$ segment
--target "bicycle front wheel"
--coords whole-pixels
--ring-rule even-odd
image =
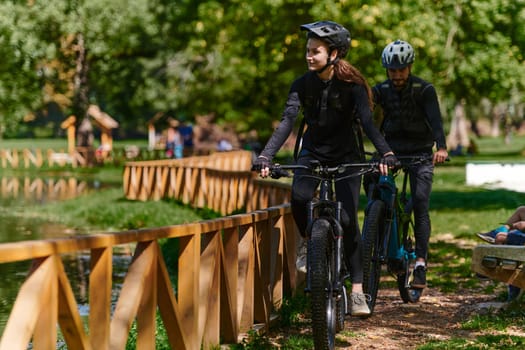
[[[401,298],[405,303],[414,303],[418,302],[422,294],[423,289],[417,288],[413,288],[410,286],[411,278],[412,280],[413,263],[407,263],[405,268],[405,272],[397,275],[397,283]]]
[[[330,350],[335,349],[335,335],[337,331],[337,314],[338,304],[337,299],[333,290],[333,282],[335,271],[333,255],[333,249],[332,228],[329,222],[323,219],[318,219],[313,223],[311,231],[311,249],[309,266],[310,268],[310,295],[312,326],[314,345],[315,350]]]
[[[423,291],[423,289],[411,287],[411,281],[413,277],[411,271],[414,271],[415,259],[408,257],[405,266],[405,271],[397,275],[397,283],[401,298],[406,303],[415,303],[419,301]],[[404,219],[401,226],[403,237],[403,246],[405,251],[409,254],[414,251],[413,241],[410,237],[410,233],[412,229],[410,218],[412,217],[412,201],[410,201],[406,204],[404,216],[409,219]]]
[[[363,287],[364,293],[370,295],[370,299],[368,303],[369,308],[372,314],[375,306],[378,292],[381,272],[381,243],[380,241],[384,231],[385,215],[385,203],[380,200],[373,201],[368,209],[363,226],[362,234],[363,238]]]

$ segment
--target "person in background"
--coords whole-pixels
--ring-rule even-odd
[[[525,206],[519,206],[514,212],[506,221],[505,223],[490,231],[482,233],[476,233],[477,237],[488,243],[493,244],[525,245]]]
[[[179,159],[183,157],[183,150],[184,146],[181,134],[178,130],[177,124],[174,126],[169,127],[167,131],[166,150],[166,154],[168,158],[174,158]]]
[[[193,126],[189,123],[188,123],[183,119],[182,119],[178,128],[179,131],[183,140],[183,148],[184,156],[191,156],[193,151],[193,136],[194,138],[193,131]]]
[[[492,244],[525,245],[525,206],[519,206],[503,225],[501,225],[494,229],[487,232],[476,233],[477,237],[486,242]],[[522,290],[520,288],[512,285],[508,285],[508,301],[516,299]]]
[[[268,177],[273,158],[286,141],[292,130],[298,114],[302,110],[307,128],[302,137],[301,148],[297,155],[297,163],[309,166],[314,159],[329,166],[360,161],[362,156],[362,142],[358,134],[361,126],[382,157],[381,164],[382,172],[386,173],[397,161],[390,148],[373,123],[372,114],[372,96],[369,87],[361,72],[344,59],[350,47],[350,33],[344,26],[331,21],[320,21],[299,26],[307,33],[306,54],[307,72],[292,83],[280,122],[258,157],[253,162],[253,170],[259,171],[261,177]],[[337,182],[335,189],[337,199],[343,203],[342,223],[344,232],[344,245],[346,261],[352,279],[351,306],[351,314],[355,316],[371,314],[362,288],[363,276],[361,238],[357,217],[358,203],[362,177],[353,177],[346,180]],[[297,170],[293,178],[291,203],[293,216],[302,237],[307,238],[307,203],[312,199],[319,184],[317,180],[310,178],[304,170]],[[298,270],[306,272],[306,261],[303,247],[298,255]]]
[[[373,87],[374,101],[382,112],[382,119],[380,129],[389,145],[398,157],[407,156],[427,156],[432,160],[409,169],[410,179],[410,186],[413,203],[415,224],[416,262],[413,275],[412,288],[426,288],[426,274],[429,238],[431,233],[431,224],[429,214],[429,205],[432,186],[434,164],[444,162],[448,157],[446,142],[438,99],[434,86],[420,78],[412,75],[412,67],[415,57],[414,49],[408,42],[401,40],[396,40],[385,47],[382,53],[382,64],[386,71],[388,79],[378,84]]]

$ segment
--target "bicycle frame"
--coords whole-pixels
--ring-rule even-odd
[[[416,258],[415,251],[405,249],[404,238],[399,228],[405,225],[413,225],[410,213],[406,213],[406,206],[409,202],[407,191],[407,186],[409,175],[406,169],[402,169],[403,173],[403,184],[400,194],[396,185],[396,174],[391,172],[390,174],[380,176],[377,186],[377,193],[373,196],[371,200],[380,199],[386,204],[385,221],[385,230],[382,236],[383,240],[383,252],[386,252],[385,256],[390,272],[395,273],[399,272],[395,262],[412,260]]]

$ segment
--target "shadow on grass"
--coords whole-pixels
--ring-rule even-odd
[[[451,242],[438,241],[430,244],[429,260],[433,265],[429,268],[427,278],[431,287],[440,289],[441,291],[449,293],[456,292],[461,289],[470,289],[480,287],[480,280],[475,277],[471,269],[472,249],[467,249]]]

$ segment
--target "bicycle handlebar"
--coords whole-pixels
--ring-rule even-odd
[[[323,178],[332,177],[337,174],[343,174],[347,169],[354,168],[359,168],[359,170],[351,174],[334,179],[337,181],[351,177],[359,176],[367,173],[380,171],[378,167],[379,163],[378,161],[369,161],[371,162],[359,163],[345,163],[334,166],[330,166],[322,165],[318,162],[313,162],[311,166],[299,164],[286,164],[282,165],[277,163],[270,166],[270,177],[277,179],[283,177],[289,177],[292,175],[286,170],[297,170],[299,169],[308,170],[312,172],[311,176],[314,176],[318,178]]]
[[[393,171],[397,171],[401,169],[406,169],[412,166],[418,165],[426,162],[430,162],[434,159],[432,154],[430,155],[407,156],[396,156],[398,162],[395,166],[393,170]],[[450,161],[450,157],[446,157],[445,161]]]
[[[308,170],[312,172],[311,176],[315,176],[317,178],[325,178],[344,173],[347,169],[354,168],[360,168],[359,170],[353,173],[336,179],[336,181],[369,173],[375,173],[379,172],[379,168],[380,160],[372,158],[370,161],[361,163],[344,163],[334,166],[321,165],[321,163],[313,160],[311,166],[300,164],[283,164],[275,163],[270,165],[270,177],[277,179],[284,177],[289,177],[293,176],[287,170],[297,170],[299,169]],[[432,155],[421,155],[417,156],[395,156],[399,160],[392,170],[395,172],[402,169],[406,169],[411,166],[421,164],[425,162],[432,161]],[[450,158],[446,158],[446,161],[450,161]]]

